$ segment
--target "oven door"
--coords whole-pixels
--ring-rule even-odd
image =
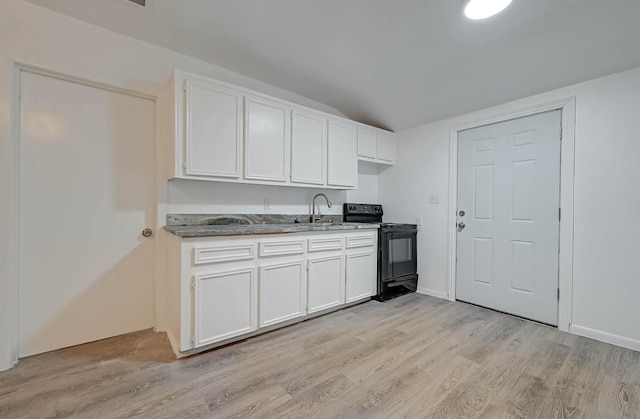
[[[381,252],[380,258],[381,264],[381,280],[384,282],[400,277],[417,273],[417,230],[408,230],[406,231],[381,231],[381,242],[380,246]]]

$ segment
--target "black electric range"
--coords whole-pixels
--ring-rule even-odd
[[[345,222],[375,223],[379,224],[377,288],[377,293],[374,298],[380,301],[384,301],[407,293],[416,291],[418,279],[417,268],[417,226],[412,224],[386,223],[382,222],[383,210],[381,205],[373,204],[365,204],[345,203],[343,207],[343,218]]]

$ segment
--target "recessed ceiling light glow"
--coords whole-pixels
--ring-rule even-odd
[[[471,19],[476,20],[488,18],[502,11],[510,4],[512,0],[469,0],[465,7],[464,12],[465,16]]]

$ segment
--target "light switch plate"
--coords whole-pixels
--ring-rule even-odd
[[[431,194],[429,198],[430,205],[431,204],[439,204],[439,195],[437,194]]]

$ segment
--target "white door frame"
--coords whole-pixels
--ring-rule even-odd
[[[19,162],[20,74],[24,71],[43,75],[103,89],[153,101],[155,106],[154,177],[157,186],[152,192],[155,196],[156,207],[153,212],[156,233],[162,223],[158,220],[165,215],[158,212],[164,210],[162,203],[166,202],[166,188],[162,189],[163,183],[158,175],[161,165],[159,145],[161,131],[158,92],[148,86],[143,87],[129,80],[71,64],[58,62],[46,57],[35,56],[22,52],[0,48],[0,108],[6,108],[8,118],[4,121],[0,115],[0,173],[5,184],[0,185],[0,244],[0,308],[0,372],[10,368],[18,362],[19,348],[18,320],[19,258],[19,199],[20,193]],[[158,328],[159,318],[158,295],[164,291],[158,289],[158,274],[163,271],[157,266],[163,259],[159,254],[160,244],[156,241],[154,248],[153,272],[155,317],[154,327]],[[156,240],[160,235],[155,233]]]
[[[448,287],[448,299],[455,302],[456,291],[457,223],[457,209],[458,135],[460,131],[553,110],[561,110],[561,124],[562,128],[561,149],[560,198],[561,217],[560,224],[559,285],[560,293],[558,307],[558,329],[568,332],[571,323],[573,278],[574,175],[575,147],[575,122],[576,98],[573,96],[510,111],[486,116],[481,118],[461,123],[450,129],[449,218],[449,235],[448,248],[449,252]]]

